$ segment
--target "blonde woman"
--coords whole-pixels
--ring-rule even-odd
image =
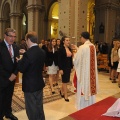
[[[113,48],[112,47],[111,56],[111,64],[112,68],[111,66],[112,70],[111,73],[112,83],[116,83],[116,72],[118,65],[119,56],[118,55],[118,41],[116,41]]]
[[[119,49],[118,50],[119,62],[117,70],[118,74],[118,86],[120,89],[120,42],[119,40],[118,45]]]

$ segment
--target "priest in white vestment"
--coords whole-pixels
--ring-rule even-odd
[[[81,41],[83,44],[78,48],[77,52],[74,57],[74,59],[73,61],[76,73],[77,79],[77,85],[76,102],[76,106],[78,110],[82,109],[95,103],[95,95],[97,94],[98,88],[98,76],[97,65],[96,50],[94,45],[90,42],[89,38],[90,36],[88,32],[82,32],[81,37]]]

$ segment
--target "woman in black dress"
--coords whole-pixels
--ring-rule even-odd
[[[61,74],[62,78],[62,86],[60,91],[61,97],[64,97],[65,101],[68,102],[69,102],[67,91],[67,84],[70,80],[70,76],[71,70],[73,66],[72,61],[72,52],[69,46],[70,46],[70,41],[68,37],[64,36],[63,38],[62,36],[61,43],[61,47],[59,48],[58,55],[58,59],[59,73]]]

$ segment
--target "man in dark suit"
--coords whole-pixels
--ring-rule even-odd
[[[45,51],[40,48],[39,47],[37,43],[38,38],[35,32],[28,32],[25,37],[27,46],[28,46],[28,50],[26,52],[24,51],[25,50],[19,51],[23,53],[23,56],[21,60],[17,58],[18,62],[18,69],[22,74],[23,72],[22,81],[22,89],[24,93],[25,99],[26,112],[29,119],[30,120],[45,120],[44,112],[43,107],[43,89],[45,85],[42,74],[44,64],[45,60]]]
[[[8,28],[5,30],[4,39],[5,40],[0,43],[0,120],[3,120],[4,115],[5,117],[10,119],[13,120],[18,120],[18,118],[13,115],[12,112],[11,104],[12,102],[12,97],[14,89],[15,81],[16,77],[18,72],[16,68],[17,68],[16,56],[17,58],[19,55],[19,50],[18,48],[14,43],[16,36],[16,32],[15,30],[11,28]]]

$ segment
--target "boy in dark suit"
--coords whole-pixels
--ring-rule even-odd
[[[28,32],[25,37],[27,46],[28,46],[28,50],[25,52],[24,50],[20,52],[24,53],[23,54],[23,56],[21,60],[17,58],[18,62],[18,69],[22,74],[23,72],[22,81],[22,89],[24,93],[25,99],[26,112],[29,119],[30,120],[45,120],[44,112],[43,107],[43,89],[45,85],[42,74],[44,64],[45,60],[45,51],[40,48],[39,47],[37,43],[38,38],[35,32]]]
[[[11,28],[8,28],[5,30],[4,39],[0,44],[0,120],[3,120],[4,115],[5,117],[10,119],[13,120],[18,120],[18,118],[13,115],[12,112],[11,104],[12,102],[12,97],[14,89],[15,81],[16,77],[18,72],[16,68],[17,68],[16,56],[17,58],[19,55],[19,51],[18,47],[14,44],[16,37],[16,32],[15,30]]]

